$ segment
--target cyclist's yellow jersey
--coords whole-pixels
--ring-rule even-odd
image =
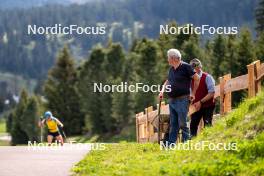
[[[58,131],[58,125],[57,127],[58,124],[56,118],[52,117],[51,120],[46,120],[46,122],[49,132],[52,132],[53,133]]]

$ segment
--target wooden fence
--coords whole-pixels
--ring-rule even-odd
[[[220,84],[215,86],[215,98],[220,98],[220,115],[223,115],[231,111],[232,105],[231,107],[232,102],[231,93],[237,91],[241,90],[248,89],[248,97],[254,97],[257,93],[261,91],[261,80],[264,76],[264,63],[261,64],[259,60],[247,65],[248,74],[242,75],[231,79],[231,74],[225,75],[219,78]],[[151,123],[156,115],[157,117],[158,111],[154,110],[152,106],[149,107],[145,108],[145,112],[141,112],[136,115],[136,130],[137,142],[155,142],[158,138],[158,134],[154,131],[154,127]],[[161,115],[169,115],[169,107],[163,102],[161,105]],[[189,109],[189,115],[197,111],[196,110],[195,107],[191,105]],[[165,126],[169,124],[164,124]],[[158,110],[158,104],[157,107]]]

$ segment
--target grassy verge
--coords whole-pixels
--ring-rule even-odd
[[[9,141],[1,140],[0,141],[0,146],[9,146],[10,145]]]
[[[6,125],[5,120],[1,119],[0,120],[0,134],[3,133],[7,132],[6,131]]]
[[[214,127],[205,129],[197,138],[191,141],[193,144],[205,141],[215,144],[223,143],[228,150],[209,150],[207,146],[204,150],[160,150],[160,146],[157,144],[120,143],[106,146],[106,150],[100,151],[93,151],[89,154],[73,168],[75,175],[142,175],[220,175],[264,175],[264,99],[264,93],[259,96],[243,102],[238,108],[231,113],[217,121]],[[237,150],[230,150],[229,146],[236,146]]]
[[[0,119],[0,138],[4,136],[7,136],[9,134],[7,133],[6,132],[6,124],[4,119]],[[4,140],[0,139],[0,146],[6,146],[10,145],[9,141],[8,140]]]
[[[69,137],[68,140],[71,141],[75,141],[79,143],[86,143],[99,142],[114,143],[127,141],[125,142],[131,142],[136,140],[135,131],[136,130],[134,125],[131,125],[126,127],[119,133],[121,134],[113,135],[102,135],[104,136],[97,135],[91,136],[93,137],[77,136]]]

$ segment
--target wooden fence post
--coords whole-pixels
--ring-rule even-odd
[[[137,141],[140,142],[141,142],[141,138],[144,138],[145,136],[145,130],[143,129],[142,131],[142,125],[140,121],[140,119],[143,115],[144,117],[144,112],[140,112],[139,114],[138,112],[136,119],[137,119],[136,124],[137,122]],[[143,126],[144,128],[144,123]]]
[[[147,141],[149,141],[149,137],[148,128],[148,108],[145,108],[146,119],[144,127],[146,128],[144,128],[145,132]]]
[[[255,61],[255,65],[254,69],[255,71],[255,78],[257,78],[261,75],[259,75],[260,71],[260,67],[261,65],[260,60],[256,60],[258,61]],[[261,92],[261,80],[257,80],[255,81],[256,89],[256,94],[260,92]]]
[[[149,106],[151,107],[145,108],[146,118],[146,136],[148,142],[150,138],[150,126],[149,117],[149,113],[153,111],[153,106]]]
[[[222,77],[219,78],[220,84],[220,114],[223,115],[224,113],[224,78]]]
[[[231,105],[232,101],[231,100],[231,92],[227,92],[227,93],[224,91],[225,85],[228,80],[231,80],[231,74],[226,74],[228,75],[224,75],[224,76],[219,78],[220,80],[220,114],[222,115],[230,111],[231,111],[232,106]]]
[[[256,94],[255,78],[255,71],[254,67],[255,69],[254,63],[250,63],[252,64],[247,65],[248,73],[248,97],[250,98],[255,96]]]
[[[232,109],[232,92],[227,92],[229,93],[225,93],[225,102],[224,100],[225,106],[225,113],[228,112],[230,112]],[[226,75],[224,76],[225,80],[226,83],[228,81],[231,80],[231,74]]]

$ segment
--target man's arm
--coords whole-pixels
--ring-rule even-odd
[[[210,91],[206,96],[199,101],[194,104],[195,107],[198,112],[202,106],[202,104],[209,100],[209,99],[213,98],[215,93],[213,92],[210,93]]]
[[[200,104],[201,102],[202,104],[214,97],[214,93],[215,94],[213,91],[212,93],[208,93],[205,97],[200,100]]]
[[[194,98],[195,95],[199,85],[200,79],[197,73],[195,73],[192,78],[194,82],[193,90],[192,91],[192,95],[194,99],[195,97]]]
[[[162,88],[161,92],[159,94],[159,99],[162,100],[163,99],[163,95],[166,87],[168,83],[168,80],[166,80],[163,85]]]
[[[200,100],[201,103],[203,103],[211,99],[212,98],[214,98],[215,90],[215,81],[211,75],[207,75],[206,80],[206,84],[208,92],[208,93],[205,97]]]

